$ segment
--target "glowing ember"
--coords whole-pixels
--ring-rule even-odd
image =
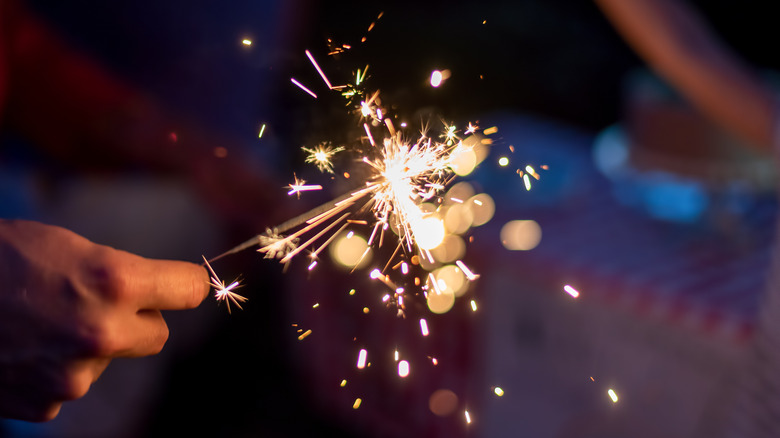
[[[564,290],[570,295],[574,298],[578,298],[580,294],[578,291],[568,284],[564,286]]]
[[[357,364],[357,369],[361,369],[365,368],[366,364],[367,356],[367,350],[363,349],[362,348],[359,352]]]
[[[404,378],[408,376],[410,372],[410,367],[408,361],[404,360],[401,360],[398,364],[398,375],[402,378]]]
[[[420,324],[422,336],[428,336],[429,334],[428,326],[427,325],[427,321],[423,318],[420,319]]]

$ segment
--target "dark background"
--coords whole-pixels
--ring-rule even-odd
[[[33,0],[29,3],[75,46],[93,55],[117,74],[177,111],[189,114],[210,127],[253,143],[261,121],[268,124],[270,141],[256,147],[259,154],[291,171],[302,162],[298,147],[318,138],[337,138],[340,114],[325,113],[329,96],[315,102],[289,82],[290,75],[323,91],[322,83],[303,54],[309,48],[332,77],[349,78],[350,71],[370,63],[371,84],[398,107],[399,113],[434,112],[461,123],[501,111],[520,112],[560,121],[594,133],[621,118],[621,82],[628,71],[642,65],[590,1],[542,0],[458,2],[369,2],[147,1]],[[281,341],[289,327],[281,294],[271,294],[262,307],[249,305],[245,312],[221,319],[218,328],[192,357],[178,358],[149,425],[141,426],[149,435],[206,436],[253,436],[260,430],[281,436],[358,436],[349,426],[320,416],[308,402],[289,359],[288,345]],[[694,2],[726,42],[753,64],[763,68],[780,68],[780,58],[770,43],[780,40],[770,2],[733,2],[722,0]],[[233,270],[248,273],[247,283],[281,284],[278,266],[269,263],[259,269],[251,254],[235,258]],[[353,48],[338,59],[326,57],[327,38],[352,44]],[[425,85],[433,69],[449,69],[453,76],[438,90]],[[370,33],[365,30],[381,11],[385,13]],[[239,42],[246,36],[254,41],[248,49]],[[244,365],[261,363],[264,369],[246,369]]]

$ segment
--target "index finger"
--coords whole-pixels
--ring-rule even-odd
[[[129,258],[123,266],[124,286],[135,302],[139,309],[162,310],[178,310],[189,309],[197,307],[207,295],[210,289],[207,271],[203,267],[193,263],[171,260],[148,259],[128,253],[123,253]]]

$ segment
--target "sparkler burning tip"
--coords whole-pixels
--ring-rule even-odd
[[[203,260],[211,275],[209,284],[215,289],[215,297],[217,301],[225,301],[229,313],[231,313],[230,302],[232,301],[239,309],[243,309],[240,303],[248,301],[247,298],[232,291],[238,287],[239,287],[239,281],[235,281],[228,285],[220,279],[210,265],[207,259],[203,255]]]

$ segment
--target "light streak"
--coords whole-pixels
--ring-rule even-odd
[[[266,128],[266,124],[265,123],[263,124],[262,125],[258,135],[258,138],[262,138],[263,135]]]
[[[248,301],[248,299],[232,291],[238,287],[239,287],[239,282],[235,281],[226,286],[225,282],[220,279],[212,268],[207,259],[203,255],[203,260],[211,275],[209,285],[215,289],[215,297],[217,301],[225,301],[229,313],[231,313],[230,302],[232,301],[238,308],[243,310],[240,303]]]
[[[333,87],[327,77],[321,69],[315,60],[312,54],[307,50],[305,50],[305,54],[309,59],[328,87],[329,89],[333,89]]]
[[[298,340],[301,341],[307,337],[313,332],[311,331],[313,330],[309,329],[307,330],[299,336],[298,335]]]
[[[304,191],[322,190],[322,185],[306,185],[304,180],[299,180],[296,175],[294,183],[289,184],[290,191],[287,193],[288,195],[299,194]]]
[[[359,352],[357,364],[357,369],[361,369],[365,368],[366,364],[367,356],[367,350],[362,348]]]
[[[467,278],[468,280],[473,281],[479,278],[479,275],[475,274],[460,260],[456,260],[456,264],[464,274]]]
[[[291,82],[312,96],[312,97],[317,98],[317,95],[309,89],[295,79],[291,77]]]
[[[564,290],[570,295],[574,298],[578,298],[580,294],[579,291],[578,291],[568,284],[564,286]]]
[[[470,414],[468,410],[465,410],[464,412],[464,416],[467,424],[471,424],[472,421],[471,418]]]
[[[528,174],[523,174],[523,176],[522,177],[527,191],[530,191],[531,187],[530,178],[529,180]]]

